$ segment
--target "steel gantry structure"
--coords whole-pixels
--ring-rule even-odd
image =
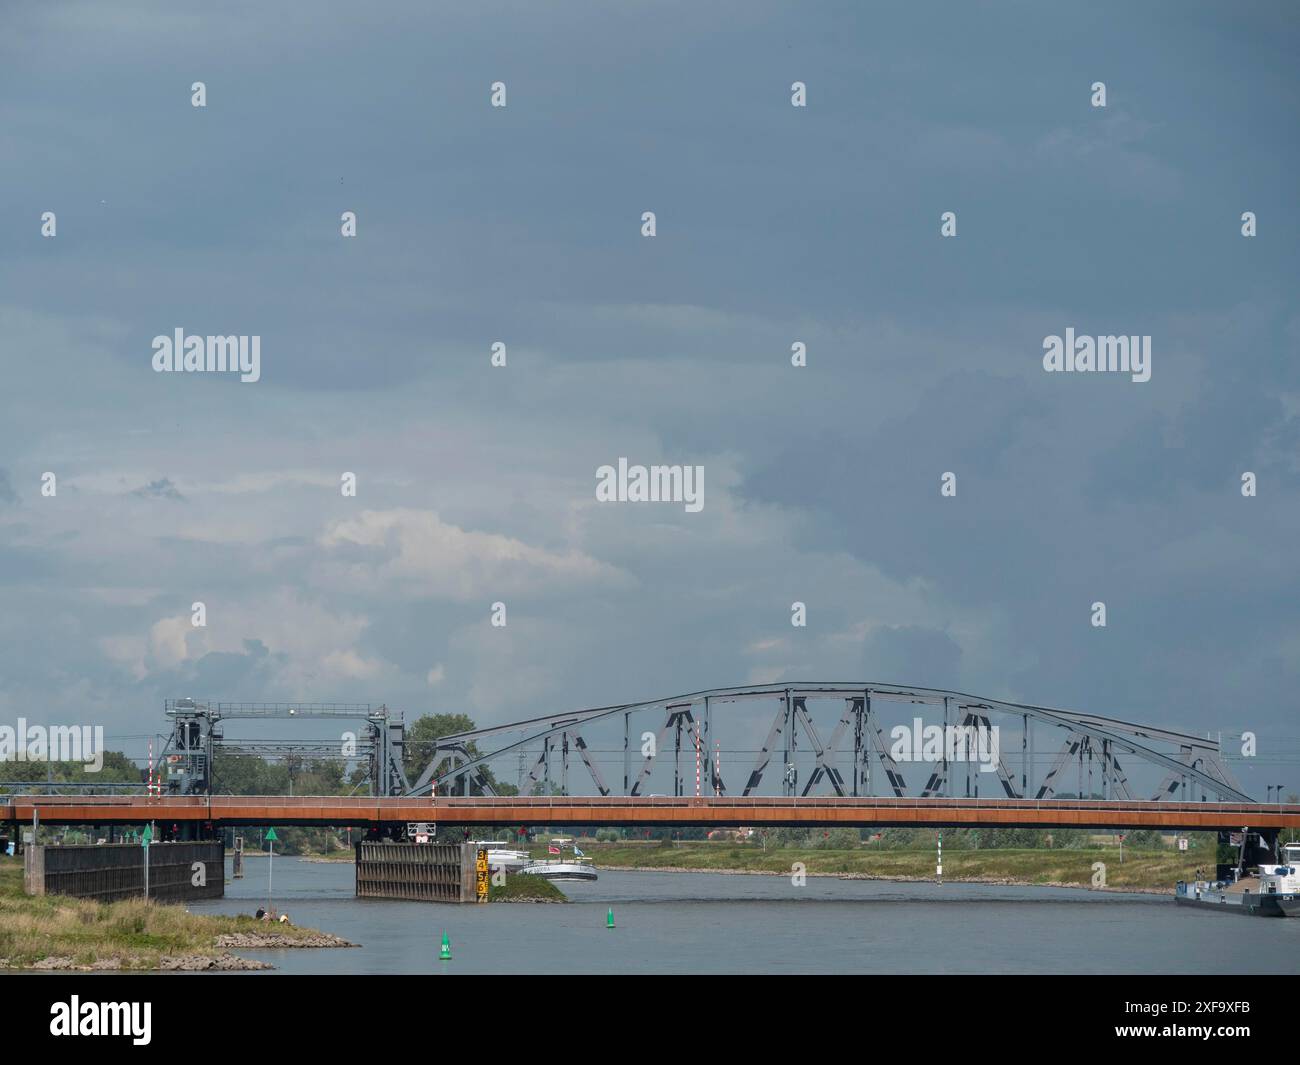
[[[435,743],[429,763],[408,794],[495,794],[487,764],[503,756],[535,751],[535,759],[519,793],[530,796],[541,781],[549,781],[552,758],[560,760],[563,791],[567,792],[570,753],[576,752],[601,797],[616,794],[592,757],[582,733],[603,722],[623,720],[623,766],[621,796],[639,797],[671,737],[675,796],[687,794],[681,767],[682,750],[696,763],[701,792],[718,798],[730,794],[713,746],[718,716],[736,702],[776,699],[778,706],[765,740],[738,793],[745,798],[755,793],[777,757],[783,796],[804,798],[817,792],[843,797],[871,797],[877,790],[901,799],[910,795],[904,768],[892,754],[879,714],[882,704],[916,704],[942,710],[945,741],[920,789],[920,798],[954,797],[960,784],[966,797],[979,798],[980,772],[973,772],[972,747],[1004,720],[1020,721],[1019,779],[1009,770],[1000,748],[992,760],[1002,798],[1049,800],[1064,790],[1070,768],[1078,769],[1076,796],[1136,800],[1127,770],[1138,764],[1164,773],[1150,800],[1196,799],[1252,803],[1223,761],[1218,740],[1101,715],[980,697],[961,692],[893,684],[801,682],[713,689],[662,699],[577,710],[444,736]],[[827,740],[823,740],[808,706],[812,700],[842,701],[842,711]],[[1040,777],[1034,772],[1035,744],[1044,731],[1059,744],[1049,769]],[[796,755],[814,758],[814,766],[800,787]],[[851,737],[851,769],[846,777],[836,759],[842,748],[847,756]],[[657,724],[657,732],[635,734],[633,720]],[[966,745],[954,755],[949,735]]]
[[[172,730],[161,750],[159,760],[168,790],[184,795],[212,794],[214,757],[217,752],[257,756],[272,760],[293,757],[356,760],[367,766],[372,795],[400,796],[410,790],[403,765],[404,723],[401,714],[392,714],[385,705],[326,703],[220,703],[184,698],[165,702],[165,713],[172,723]],[[329,741],[275,741],[227,740],[222,722],[233,719],[256,720],[297,719],[332,719],[342,722],[357,722],[356,730]]]

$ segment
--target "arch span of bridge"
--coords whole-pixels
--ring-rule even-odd
[[[1059,708],[984,698],[956,691],[882,683],[793,682],[714,689],[643,702],[606,706],[547,716],[445,736],[437,740],[426,768],[408,791],[409,795],[495,793],[487,765],[505,755],[535,751],[536,758],[519,794],[528,795],[549,775],[552,757],[560,759],[567,791],[569,753],[576,750],[600,796],[641,797],[658,758],[671,749],[674,760],[674,796],[686,795],[680,765],[682,753],[700,765],[702,794],[720,798],[732,794],[712,753],[714,735],[727,708],[751,700],[776,700],[777,708],[765,740],[739,791],[741,799],[756,794],[773,761],[779,758],[783,797],[807,797],[818,791],[841,798],[870,796],[875,791],[873,768],[883,770],[884,788],[897,799],[910,796],[905,770],[891,754],[878,713],[883,702],[942,707],[944,729],[989,730],[997,720],[1019,719],[1022,746],[1018,781],[999,752],[995,768],[1002,798],[1052,800],[1073,764],[1099,772],[1102,799],[1136,800],[1127,772],[1135,765],[1152,767],[1163,774],[1151,801],[1212,796],[1220,802],[1252,803],[1223,761],[1217,740],[1173,729]],[[612,788],[590,755],[583,731],[623,717],[623,769],[621,789]],[[945,754],[928,772],[918,798],[952,798],[958,765]],[[843,711],[825,742],[808,709],[809,700],[843,700]],[[1035,740],[1047,730],[1059,743],[1049,770],[1038,780],[1034,772]],[[658,725],[655,740],[643,758],[634,719]],[[802,785],[793,774],[795,754],[808,751],[816,761]],[[841,752],[853,765],[847,779],[840,766]]]

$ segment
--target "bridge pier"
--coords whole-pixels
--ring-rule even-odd
[[[471,903],[478,901],[476,864],[477,850],[474,844],[405,843],[367,840],[355,843],[355,893],[358,898],[379,898],[442,902]]]
[[[24,888],[28,895],[59,894],[108,902],[145,895],[145,853],[141,844],[32,845],[24,847]],[[164,901],[184,901],[207,898],[221,898],[224,894],[224,845],[220,840],[199,842],[150,844],[148,856],[148,898]]]

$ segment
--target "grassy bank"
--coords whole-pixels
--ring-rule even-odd
[[[258,968],[265,966],[232,957],[218,940],[224,936],[240,936],[240,946],[256,946],[268,936],[267,925],[248,916],[193,915],[179,905],[133,900],[105,903],[60,896],[27,896],[23,890],[21,859],[0,857],[0,969],[51,968],[153,969]],[[311,929],[276,924],[271,931],[277,937],[287,937],[291,945],[314,945],[327,938]]]
[[[595,859],[597,868],[621,867],[648,870],[662,869],[767,873],[789,875],[794,862],[804,863],[807,874],[932,880],[935,873],[935,850],[880,849],[866,846],[850,849],[769,848],[766,852],[759,846],[704,842],[680,842],[670,847],[634,843],[584,844],[584,851]],[[1024,884],[1092,886],[1094,862],[1105,862],[1106,887],[1133,890],[1170,891],[1179,879],[1191,879],[1197,867],[1206,868],[1207,856],[1189,852],[1125,851],[1122,863],[1115,847],[1094,847],[1075,849],[1022,849],[947,850],[944,855],[944,880],[992,881]],[[1209,857],[1209,870],[1213,872],[1213,857]]]
[[[493,885],[489,887],[488,902],[568,902],[567,898],[559,888],[543,877],[531,875],[513,875],[507,877],[505,885],[499,886]]]

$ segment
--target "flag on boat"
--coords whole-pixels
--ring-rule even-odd
[[[559,847],[553,844],[548,845],[548,854],[558,855],[562,853]]]
[[[577,857],[582,857],[583,853],[575,844],[573,848],[574,854]]]

